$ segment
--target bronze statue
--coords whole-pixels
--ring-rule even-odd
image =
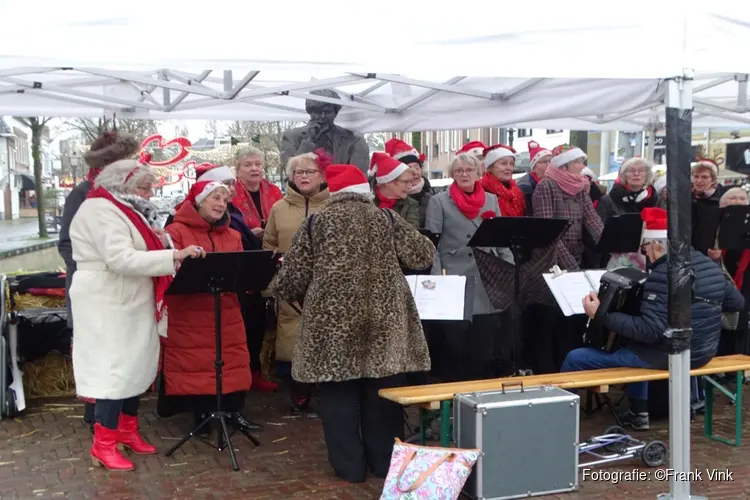
[[[286,131],[282,137],[281,156],[282,165],[286,165],[289,158],[301,154],[313,152],[319,148],[325,149],[331,156],[335,164],[353,164],[367,174],[370,159],[369,148],[364,137],[346,129],[335,125],[334,121],[342,106],[335,104],[308,99],[305,103],[306,110],[310,117],[310,121],[304,126]],[[311,94],[330,98],[341,99],[335,91],[325,89],[310,92]]]

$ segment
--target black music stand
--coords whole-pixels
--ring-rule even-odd
[[[718,232],[718,237],[719,247],[723,250],[740,250],[750,248],[750,206],[736,206],[728,206],[723,209]]]
[[[214,303],[214,323],[216,350],[214,363],[216,375],[216,409],[209,413],[207,417],[177,443],[167,451],[166,456],[170,456],[191,438],[195,437],[220,451],[227,448],[234,471],[238,471],[239,467],[231,440],[233,433],[229,432],[228,422],[234,424],[234,428],[241,433],[256,446],[260,445],[259,441],[250,434],[252,424],[239,412],[223,411],[223,392],[222,381],[223,373],[221,317],[221,293],[242,293],[248,291],[261,291],[268,286],[277,268],[277,262],[272,251],[258,251],[208,253],[205,259],[185,259],[166,294],[170,295],[212,294]],[[216,446],[200,437],[200,431],[214,419],[220,423]]]
[[[600,264],[602,268],[606,267],[608,259],[612,253],[627,253],[638,252],[640,248],[643,225],[642,219],[640,213],[626,213],[610,217],[606,220],[604,230],[597,246],[597,251],[602,257]]]
[[[722,217],[722,210],[718,203],[702,203],[692,202],[692,232],[691,243],[692,247],[702,253],[706,254],[708,249],[713,249],[715,246],[717,233]]]
[[[548,247],[566,230],[570,223],[567,219],[557,218],[515,217],[496,217],[482,222],[466,246],[473,247],[486,247],[509,248],[514,258],[514,302],[516,307],[515,324],[517,334],[516,338],[519,342],[523,337],[522,305],[520,295],[520,269],[523,264],[531,260],[533,250]],[[513,350],[519,350],[517,344]]]

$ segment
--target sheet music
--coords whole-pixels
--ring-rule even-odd
[[[584,314],[583,303],[583,298],[591,292],[598,292],[601,277],[607,270],[591,270],[583,272],[567,272],[555,278],[553,274],[549,273],[543,274],[544,279],[565,316],[570,316],[578,314]]]
[[[466,277],[453,275],[412,275],[405,277],[412,293],[421,319],[426,320],[460,321],[464,319],[465,303]]]

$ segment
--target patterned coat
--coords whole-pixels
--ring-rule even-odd
[[[302,316],[292,363],[292,377],[299,382],[314,383],[369,378],[381,378],[401,373],[430,370],[430,357],[415,303],[400,266],[419,269],[428,267],[432,261],[435,250],[430,240],[396,214],[392,219],[363,195],[352,193],[333,194],[328,204],[316,217],[312,229],[308,228],[309,218],[295,235],[276,280],[276,291],[283,300],[303,302]]]
[[[570,196],[561,189],[554,180],[545,177],[537,185],[532,198],[533,216],[547,218],[563,218],[572,222],[558,243],[555,255],[555,263],[563,270],[579,270],[584,248],[584,227],[595,243],[599,241],[603,228],[602,220],[596,212],[591,201],[589,194],[583,190],[575,196]]]

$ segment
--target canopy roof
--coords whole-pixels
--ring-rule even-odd
[[[676,0],[656,1],[636,0],[615,14],[604,2],[582,0],[572,4],[550,4],[532,14],[523,4],[481,0],[464,16],[427,0],[399,1],[330,0],[323,5],[300,0],[281,2],[224,2],[216,8],[185,9],[185,2],[162,0],[156,10],[145,0],[130,1],[128,13],[113,15],[92,0],[47,3],[41,10],[22,2],[0,2],[0,18],[12,20],[0,32],[0,115],[100,116],[104,113],[123,118],[182,119],[305,120],[304,101],[313,89],[338,89],[344,106],[337,122],[361,132],[448,129],[506,125],[572,129],[639,129],[659,122],[664,79],[695,74],[696,126],[733,126],[750,122],[745,112],[750,61],[736,53],[736,48],[750,46],[750,6],[740,3],[722,7],[688,5]],[[477,17],[513,22],[476,22]],[[29,27],[44,35],[29,36]]]

